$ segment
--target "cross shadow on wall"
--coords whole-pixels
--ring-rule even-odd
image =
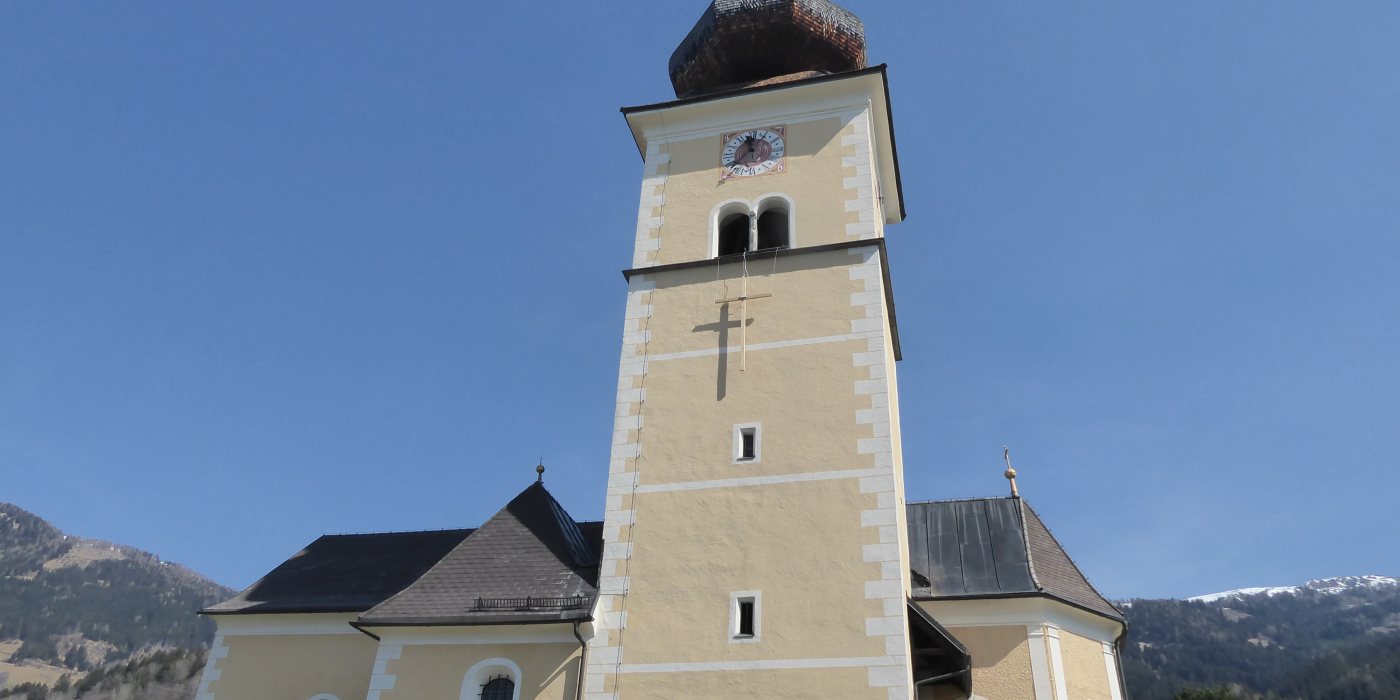
[[[698,325],[693,328],[694,332],[716,331],[718,335],[718,353],[716,383],[716,401],[721,401],[726,397],[729,347],[729,329],[741,327],[741,321],[737,319],[730,320],[730,309],[733,303],[723,303],[721,307],[720,319],[714,323]],[[752,326],[754,319],[750,318],[745,321],[745,325]]]

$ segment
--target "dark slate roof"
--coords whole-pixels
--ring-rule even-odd
[[[1093,587],[1027,502],[1017,497],[916,503],[908,504],[907,518],[914,596],[924,599],[948,599],[1046,595],[1091,612],[1122,621],[1122,613]]]
[[[360,612],[370,609],[410,584],[473,532],[469,528],[445,531],[339,535],[328,535],[319,538],[232,599],[204,609],[207,614],[334,612]]]
[[[530,486],[405,589],[362,615],[356,623],[365,626],[404,625],[456,625],[551,622],[587,619],[596,591],[602,523],[577,524],[539,482]]]

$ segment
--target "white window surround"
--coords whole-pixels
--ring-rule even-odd
[[[738,591],[731,593],[728,634],[730,643],[755,643],[761,641],[762,629],[762,591]],[[741,602],[753,602],[753,636],[739,636],[739,606]]]
[[[773,192],[761,195],[752,201],[734,199],[723,201],[712,210],[709,223],[709,256],[713,258],[718,257],[720,224],[726,218],[735,214],[748,215],[750,222],[750,252],[756,252],[757,240],[757,218],[764,212],[777,206],[785,207],[788,214],[788,248],[795,248],[797,244],[796,209],[795,204],[791,198],[785,194]]]
[[[739,465],[758,464],[762,459],[762,433],[761,422],[748,423],[735,424],[733,428],[732,439],[733,464]],[[752,431],[753,437],[753,459],[743,459],[743,436],[746,431]]]
[[[503,676],[509,677],[514,685],[513,700],[521,700],[522,676],[519,666],[509,659],[499,658],[491,658],[479,662],[471,667],[465,675],[459,696],[460,700],[479,700],[484,685],[494,677]]]

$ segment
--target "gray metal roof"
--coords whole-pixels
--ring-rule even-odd
[[[387,600],[364,613],[356,623],[365,626],[398,625],[459,625],[546,622],[587,619],[596,593],[601,529],[581,527],[574,521],[540,483],[533,484],[458,545],[418,579]]]
[[[587,618],[596,593],[602,522],[575,522],[540,483],[532,484],[477,530],[323,536],[233,599],[204,610],[212,614],[315,612],[360,612],[361,625],[460,625],[567,621]],[[1028,503],[1018,497],[911,503],[907,508],[912,585],[916,599],[951,599],[1043,595],[1119,621],[1123,614],[1094,589]]]
[[[911,570],[915,598],[927,599],[951,599],[1045,595],[1121,622],[1123,614],[1092,586],[1027,502],[1018,498],[997,498],[913,503],[907,509]]]
[[[203,610],[207,614],[297,613],[328,612],[362,612],[376,605],[414,581],[472,533],[470,529],[439,531],[322,536],[235,597]]]

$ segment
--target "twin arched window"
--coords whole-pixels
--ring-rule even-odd
[[[791,236],[792,206],[786,198],[774,196],[763,199],[758,205],[756,212],[743,203],[731,203],[724,206],[716,214],[715,255],[720,256],[786,248],[792,245]]]

